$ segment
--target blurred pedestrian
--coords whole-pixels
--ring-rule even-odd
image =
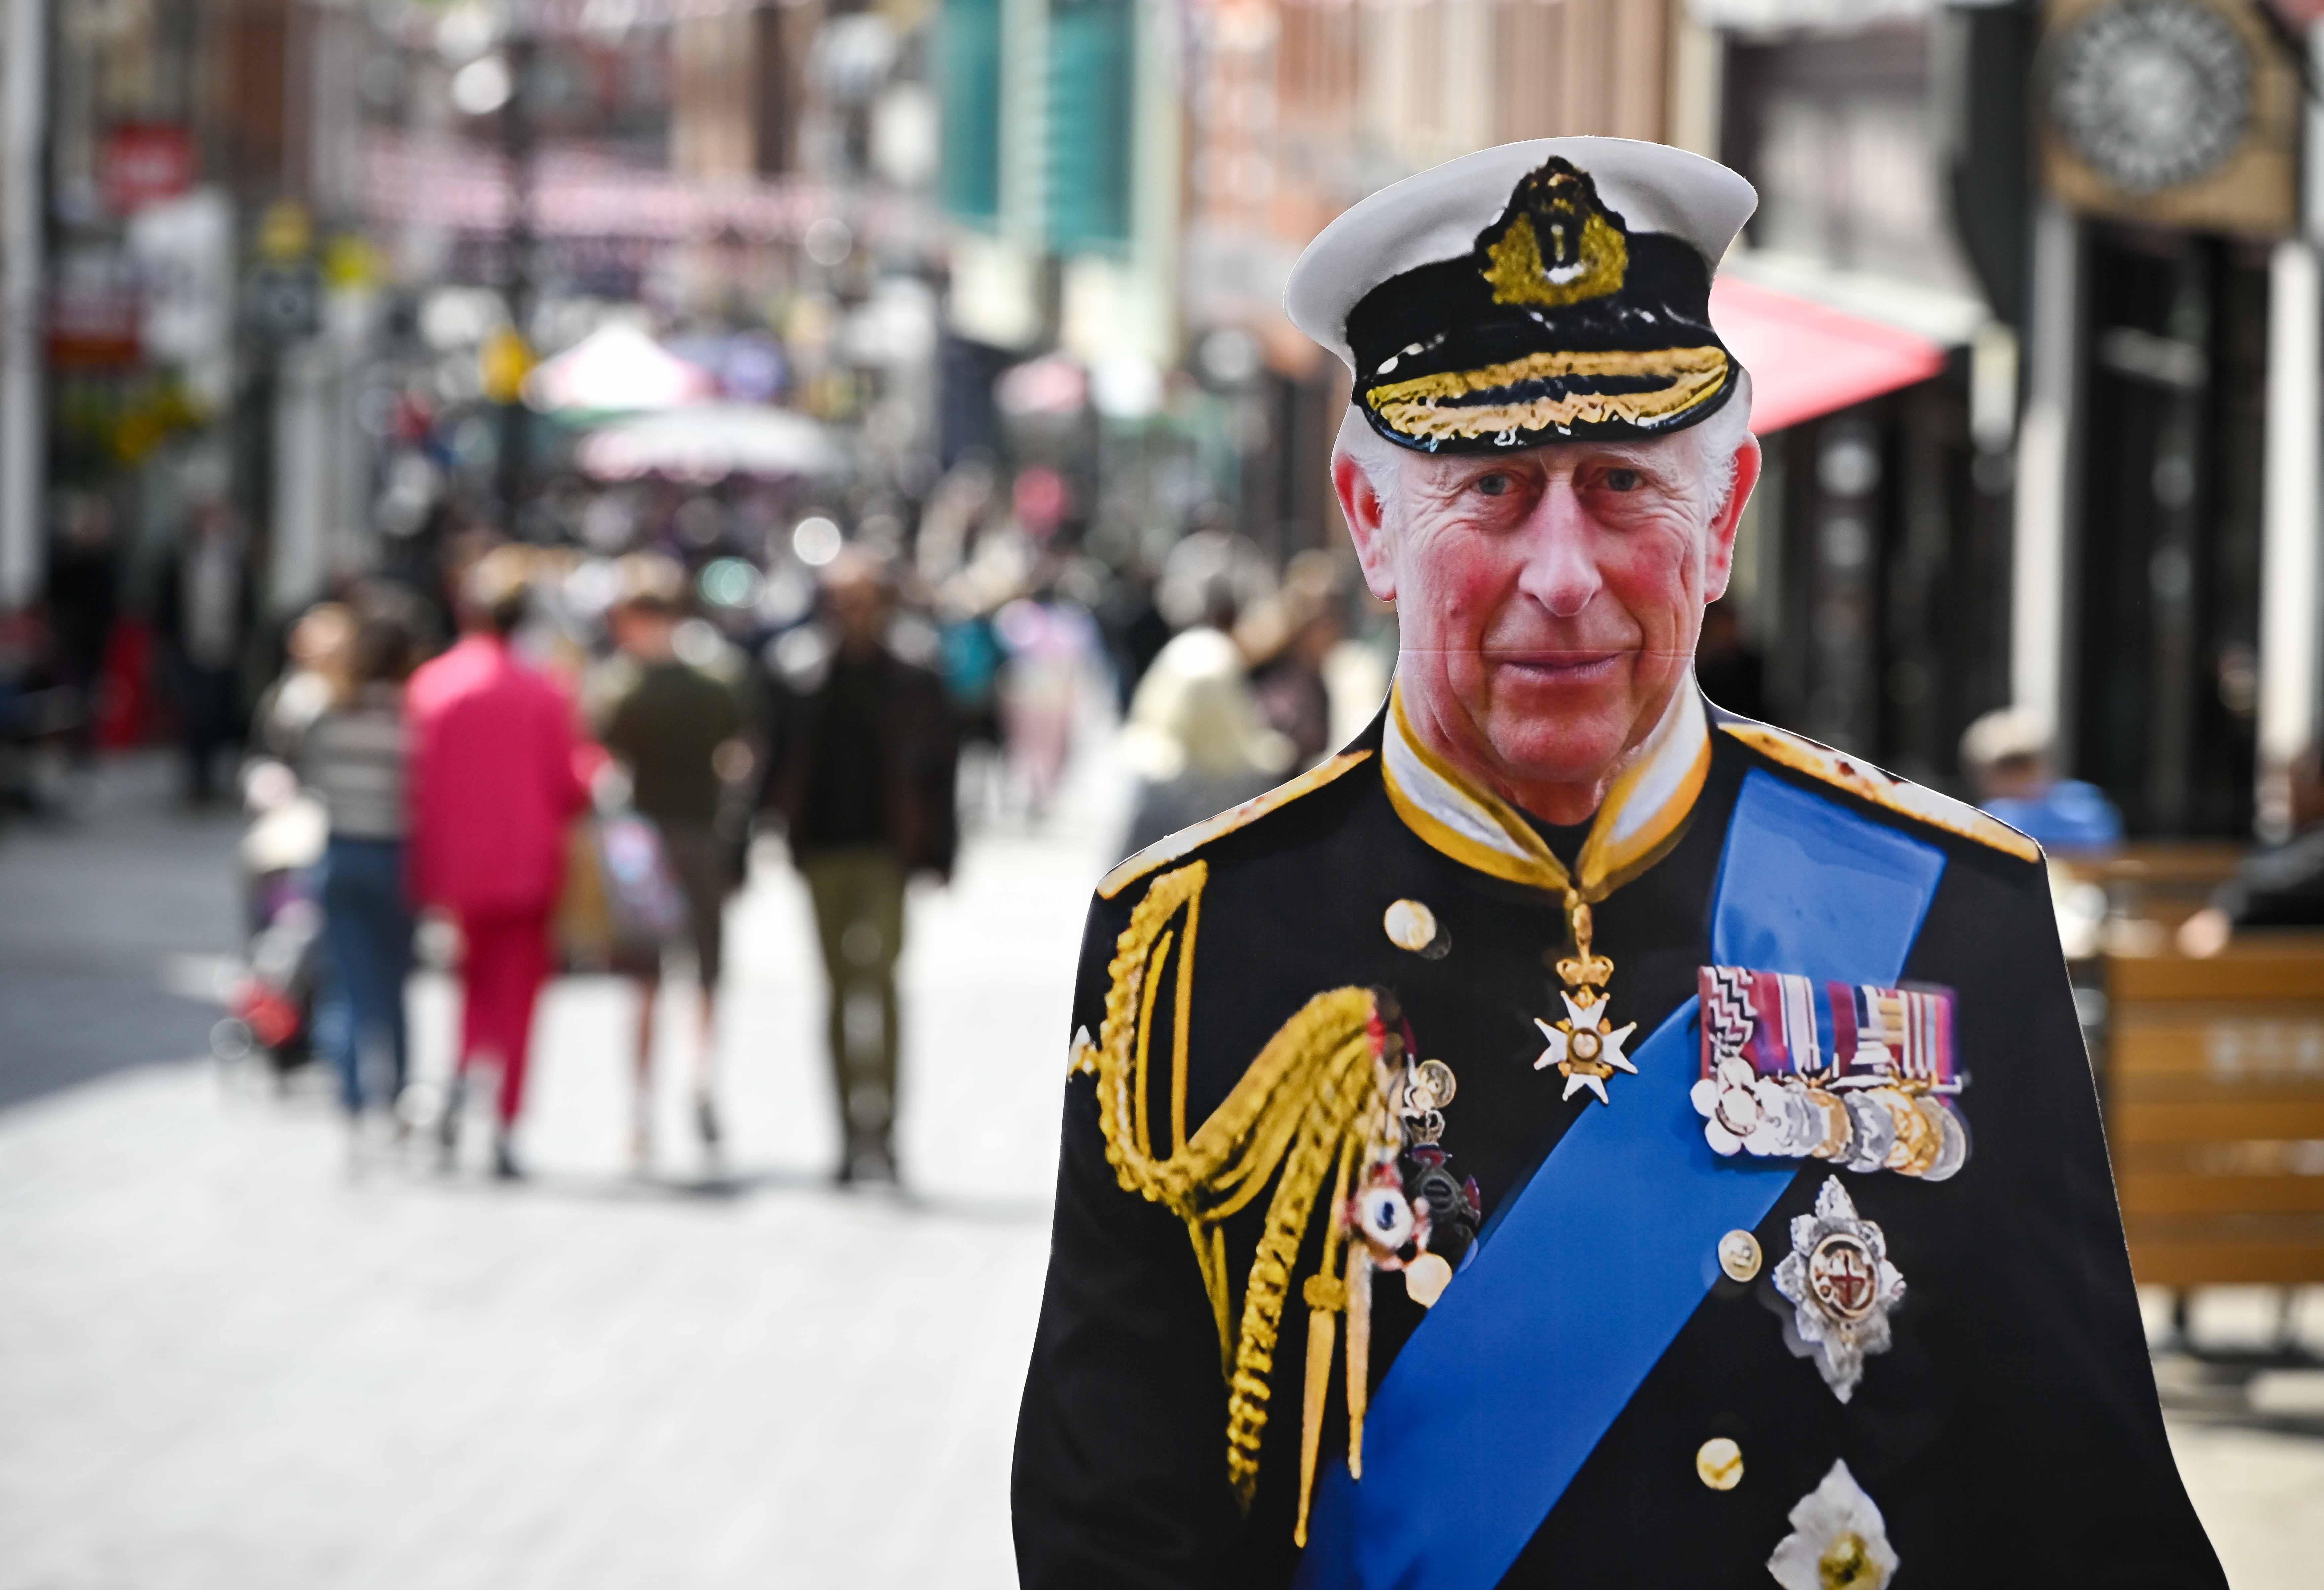
[[[1702,689],[1711,702],[1729,712],[1756,721],[1766,717],[1764,657],[1746,640],[1738,611],[1733,600],[1723,599],[1706,607],[1696,652],[1696,676]]]
[[[417,658],[417,623],[406,602],[382,588],[357,601],[346,685],[304,731],[297,759],[302,781],[326,809],[329,832],[319,877],[324,939],[333,986],[346,1007],[329,1034],[341,1079],[343,1101],[359,1148],[370,1075],[384,1076],[378,1097],[393,1107],[409,1078],[404,990],[410,966],[413,926],[406,884],[407,770],[409,753],[403,695]],[[408,1124],[398,1115],[397,1135]]]
[[[295,762],[306,735],[324,712],[347,697],[353,684],[352,668],[357,626],[355,615],[345,603],[330,600],[310,605],[291,626],[285,639],[286,666],[282,674],[261,695],[252,715],[254,746],[280,759]]]
[[[994,629],[1007,652],[1008,665],[1001,678],[1001,714],[1010,767],[1025,799],[1027,814],[1038,823],[1046,814],[1062,784],[1096,639],[1087,612],[1045,592],[1010,602],[995,615]]]
[[[57,682],[73,693],[75,708],[68,733],[75,756],[84,760],[93,749],[105,661],[118,613],[119,556],[110,504],[100,495],[72,496],[48,568],[46,597]]]
[[[2107,849],[2122,841],[2123,827],[2119,811],[2100,788],[2086,782],[2058,777],[2054,767],[2052,732],[2043,719],[2024,708],[2004,708],[1979,716],[1963,735],[1960,755],[1982,809],[2048,848],[2063,850]]]
[[[2251,929],[2311,929],[2324,926],[2324,758],[2313,746],[2291,764],[2289,801],[2294,832],[2288,841],[2249,855],[2205,906],[2181,924],[2176,938],[2182,952],[2202,958],[2218,953],[2236,932]]]
[[[1316,762],[1333,747],[1334,712],[1327,666],[1333,652],[1347,638],[1341,608],[1344,599],[1336,562],[1326,553],[1311,548],[1295,556],[1286,569],[1281,591],[1239,621],[1234,638],[1250,665],[1250,683],[1264,721],[1292,742],[1295,766],[1305,767]]]
[[[896,601],[892,577],[885,565],[849,548],[825,570],[822,622],[792,631],[776,644],[764,804],[781,822],[792,856],[809,888],[828,986],[827,1037],[844,1144],[839,1181],[897,1179],[892,1132],[898,1102],[899,1008],[894,970],[903,941],[905,884],[913,873],[949,878],[957,844],[954,795],[957,740],[938,675],[895,654],[887,639]]]
[[[715,1014],[723,960],[724,902],[742,880],[737,832],[742,816],[728,795],[752,764],[741,670],[681,659],[676,642],[687,588],[683,568],[658,554],[636,554],[621,560],[621,590],[607,616],[618,653],[592,683],[589,714],[600,743],[629,773],[633,809],[657,827],[666,861],[686,901],[686,937],[695,957],[697,988],[694,1117],[706,1155],[717,1152],[721,1133],[715,1100]],[[654,1022],[662,973],[660,943],[616,944],[615,964],[639,988],[632,1157],[641,1170],[650,1160],[650,1071]]]
[[[238,740],[239,683],[253,618],[253,593],[248,559],[236,523],[227,507],[213,501],[197,510],[186,544],[165,568],[156,607],[185,760],[184,796],[189,804],[205,805],[217,796],[217,762]]]
[[[519,1174],[512,1137],[522,1103],[530,1029],[538,994],[549,969],[549,921],[564,877],[569,826],[587,800],[575,705],[554,682],[512,655],[508,639],[525,618],[529,586],[527,554],[503,547],[487,554],[468,572],[458,592],[459,641],[414,674],[405,694],[410,744],[411,873],[417,903],[449,914],[461,933],[464,1001],[456,1078],[439,1125],[447,1163],[454,1153],[467,1078],[480,1059],[500,1073],[494,1169],[504,1178]]]
[[[1264,792],[1289,773],[1296,754],[1291,740],[1265,723],[1232,633],[1238,613],[1231,587],[1222,577],[1205,581],[1203,594],[1204,620],[1183,630],[1155,657],[1133,696],[1120,747],[1121,758],[1139,782],[1124,851],[1133,854],[1171,833]]]

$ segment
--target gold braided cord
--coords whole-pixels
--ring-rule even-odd
[[[1474,371],[1446,372],[1375,388],[1365,400],[1399,434],[1442,441],[1584,423],[1650,424],[1667,420],[1709,400],[1720,391],[1729,369],[1723,351],[1713,346],[1631,354],[1546,354]],[[1514,386],[1524,381],[1599,374],[1632,374],[1665,380],[1668,384],[1649,391],[1618,393],[1575,391],[1558,396],[1474,404],[1455,401],[1461,396]]]
[[[1188,1065],[1189,950],[1208,865],[1198,861],[1154,879],[1117,942],[1102,1031],[1087,1065],[1094,1071],[1107,1155],[1120,1186],[1171,1210],[1185,1221],[1220,1337],[1222,1369],[1229,1384],[1227,1473],[1246,1510],[1255,1492],[1277,1342],[1290,1276],[1327,1175],[1341,1172],[1319,1291],[1310,1290],[1310,1307],[1334,1313],[1346,1307],[1338,1254],[1344,1235],[1345,1181],[1360,1168],[1362,1148],[1381,1132],[1388,1110],[1371,1032],[1376,1006],[1370,990],[1350,987],[1318,994],[1277,1029],[1219,1107],[1166,1158],[1155,1157],[1144,1134],[1151,1015],[1178,916],[1186,918],[1176,936],[1179,974],[1171,1049],[1174,1140]],[[1254,1201],[1272,1180],[1276,1186],[1247,1282],[1236,1336],[1229,1340],[1230,1281],[1222,1223]]]
[[[1470,370],[1439,372],[1374,387],[1366,396],[1377,409],[1397,403],[1448,401],[1535,381],[1583,378],[1648,378],[1691,383],[1720,380],[1729,368],[1724,350],[1716,345],[1645,350],[1547,350]]]

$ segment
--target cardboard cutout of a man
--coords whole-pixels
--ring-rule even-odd
[[[1709,276],[1756,201],[1732,171],[1664,146],[1581,137],[1485,150],[1376,194],[1325,230],[1294,272],[1287,308],[1356,377],[1333,475],[1370,589],[1399,611],[1396,689],[1372,729],[1308,775],[1126,860],[1097,889],[1080,967],[1051,1269],[1017,1441],[1013,1515],[1027,1586],[1670,1586],[2218,1585],[2223,1580],[2168,1450],[2038,847],[1987,815],[1703,700],[1691,668],[1703,607],[1725,590],[1738,519],[1759,470],[1746,377],[1709,324]]]

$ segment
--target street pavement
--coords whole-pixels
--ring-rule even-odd
[[[1070,979],[1086,896],[1119,830],[1120,795],[1093,762],[1049,825],[984,824],[950,888],[917,891],[908,937],[903,1194],[842,1193],[826,1180],[837,1151],[807,903],[776,850],[764,851],[733,911],[720,1065],[731,1151],[715,1174],[689,1137],[687,998],[665,1001],[652,1173],[627,1168],[629,991],[607,979],[564,979],[545,1001],[522,1151],[532,1175],[512,1187],[484,1175],[482,1119],[451,1174],[416,1147],[352,1146],[318,1078],[279,1090],[254,1069],[199,1055],[232,937],[231,830],[162,813],[158,783],[126,776],[76,830],[16,832],[0,849],[0,1590],[700,1587],[807,1584],[978,1589],[1012,1584],[1007,1520],[1009,1443],[1042,1278]],[[2307,1586],[2324,1548],[2324,1375],[2280,1372],[2232,1396],[2175,1359],[2164,1365],[2182,1468],[2239,1590]],[[413,989],[423,1077],[444,1072],[453,1002],[440,978],[422,977]],[[2268,1328],[2264,1295],[2207,1297],[2197,1326],[2215,1338]],[[2324,1340],[2324,1298],[2309,1298],[2307,1332]],[[72,997],[24,1001],[75,977]]]

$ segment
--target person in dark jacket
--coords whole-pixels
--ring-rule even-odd
[[[185,768],[184,797],[190,805],[205,805],[217,796],[219,756],[237,744],[240,734],[240,671],[247,653],[254,612],[253,578],[246,549],[229,509],[212,502],[197,510],[185,547],[165,565],[154,609],[178,717]]]
[[[954,791],[958,739],[942,681],[932,669],[899,656],[888,640],[896,594],[886,565],[850,548],[827,566],[823,581],[821,621],[781,635],[770,648],[771,699],[762,805],[779,821],[812,899],[828,987],[827,1038],[844,1146],[838,1179],[894,1181],[899,1015],[894,972],[904,933],[905,882],[918,873],[948,880],[957,845]]]
[[[742,657],[722,644],[712,657],[695,661],[679,655],[678,627],[686,611],[684,569],[665,556],[638,553],[622,561],[622,591],[607,617],[619,654],[594,679],[588,703],[598,742],[627,769],[635,811],[652,823],[686,907],[686,938],[695,956],[698,998],[694,1102],[695,1123],[706,1153],[716,1153],[721,1132],[715,1102],[715,1008],[723,963],[724,905],[741,880],[730,832],[740,814],[728,795],[752,764]],[[641,1171],[650,1159],[650,1058],[661,969],[661,944],[617,944],[614,960],[640,988],[632,1153]]]
[[[2236,933],[2258,930],[2324,928],[2324,754],[2312,747],[2292,761],[2287,772],[2289,814],[2294,832],[2291,839],[2247,856],[2206,905],[2182,924],[2176,935],[2182,952],[2200,958],[2218,954]]]

